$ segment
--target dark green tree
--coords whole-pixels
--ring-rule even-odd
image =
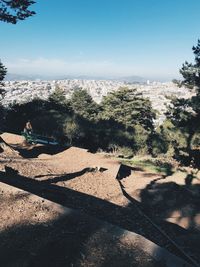
[[[35,1],[29,0],[0,0],[0,20],[4,22],[15,24],[20,20],[23,20],[35,14],[35,12],[30,10],[29,9],[30,6],[35,3]]]
[[[183,77],[183,81],[181,82],[182,86],[186,86],[186,87],[190,88],[194,95],[189,99],[180,98],[180,99],[176,98],[172,99],[172,103],[167,113],[168,118],[172,121],[174,125],[182,129],[186,133],[188,134],[187,143],[187,149],[189,150],[191,149],[192,141],[194,134],[200,130],[200,124],[199,126],[200,116],[200,40],[198,40],[197,46],[192,48],[195,56],[195,62],[191,63],[185,62],[182,67],[180,71]]]
[[[112,134],[111,138],[113,138],[113,143],[118,146],[127,148],[131,149],[135,153],[145,153],[149,151],[150,145],[150,139],[151,135],[154,131],[154,126],[153,121],[155,118],[155,113],[152,108],[150,100],[143,97],[142,94],[138,93],[136,89],[123,88],[119,88],[117,91],[109,93],[106,97],[104,97],[101,103],[101,111],[99,115],[99,118],[104,121],[108,121],[111,129],[113,128],[113,122],[118,123],[118,128],[120,124],[122,132],[115,129]],[[124,128],[122,131],[122,125]]]
[[[0,62],[0,84],[2,82],[6,75],[7,71],[7,70],[4,65],[3,65],[1,61]]]
[[[86,90],[78,89],[79,90],[75,90],[72,96],[70,101],[72,109],[73,109],[74,113],[80,116],[85,119],[90,120],[96,120],[97,118],[98,113],[99,109],[99,105],[96,103],[94,101],[90,95],[88,94]]]
[[[180,85],[188,87],[193,95],[191,98],[187,99],[182,98],[178,99],[179,98],[173,98],[170,106],[166,115],[177,128],[181,129],[183,133],[187,134],[187,140],[186,151],[189,156],[189,160],[191,160],[193,156],[193,149],[192,145],[193,143],[193,139],[195,135],[200,133],[200,123],[199,125],[200,117],[200,41],[199,39],[196,47],[195,45],[192,49],[194,53],[195,58],[193,63],[185,62],[180,70],[181,75],[182,73],[183,79]]]
[[[33,99],[31,102],[19,104],[11,105],[7,113],[6,125],[8,132],[16,132],[20,133],[22,131],[27,120],[31,120],[31,123],[33,127],[34,132],[43,135],[58,137],[62,137],[64,135],[63,130],[63,126],[67,118],[71,116],[68,111],[67,108],[63,108],[63,105],[53,104],[48,101],[39,99]]]
[[[172,106],[168,108],[168,112],[166,114],[168,118],[169,119],[170,119],[174,126],[182,130],[182,132],[186,134],[187,138],[187,146],[186,146],[188,151],[192,149],[192,142],[194,134],[198,131],[199,131],[200,125],[199,127],[200,116],[199,112],[196,112],[193,107],[193,102],[195,97],[192,98],[190,99],[172,99],[171,105]]]
[[[60,105],[64,105],[67,104],[66,95],[65,97],[65,92],[62,88],[57,85],[56,84],[55,90],[49,97],[49,101],[56,104]]]
[[[198,40],[197,46],[193,46],[193,48],[192,48],[195,58],[194,63],[188,63],[187,61],[185,62],[180,70],[180,72],[184,78],[182,82],[182,85],[186,85],[188,88],[195,89],[198,95],[200,92],[200,40]]]
[[[2,64],[0,60],[0,129],[2,130],[4,125],[5,115],[5,108],[2,106],[1,101],[4,95],[5,91],[3,87],[3,82],[2,82],[6,75],[7,71],[7,70],[3,64]]]
[[[130,127],[134,127],[136,125],[141,125],[144,129],[152,131],[154,128],[153,123],[153,119],[155,119],[155,113],[152,108],[150,100],[145,98],[139,93],[135,89],[121,88],[114,92],[109,93],[103,100],[101,104],[101,110],[102,108],[101,117],[102,119],[107,120],[113,119],[114,120],[125,125],[126,128]]]
[[[3,82],[2,82],[4,79],[6,75],[7,71],[7,70],[4,65],[3,65],[1,61],[0,62],[0,95],[2,95],[4,91],[3,88]]]

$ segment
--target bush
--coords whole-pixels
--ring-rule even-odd
[[[132,158],[134,154],[132,149],[129,147],[120,147],[119,145],[111,143],[110,145],[109,143],[108,150],[109,152],[113,154],[113,155],[117,157],[128,158]]]
[[[69,145],[72,145],[74,140],[79,138],[81,133],[80,132],[80,128],[78,124],[76,122],[72,120],[65,122],[63,129],[64,134],[69,143]]]
[[[132,147],[133,147],[134,154],[146,154],[148,151],[148,147],[147,142],[149,137],[149,133],[145,128],[138,124],[134,126],[134,132],[133,139],[134,137],[134,142]]]

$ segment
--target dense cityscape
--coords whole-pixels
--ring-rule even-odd
[[[97,103],[100,103],[103,97],[107,95],[109,92],[118,90],[121,86],[122,87],[136,88],[138,92],[142,93],[144,97],[147,97],[151,100],[153,108],[158,111],[158,118],[157,120],[159,124],[165,119],[164,113],[166,110],[166,104],[169,104],[170,102],[169,96],[174,96],[184,98],[189,98],[192,94],[190,90],[184,87],[179,87],[171,82],[162,83],[160,82],[152,82],[148,81],[145,83],[130,83],[117,81],[107,80],[89,80],[69,79],[67,80],[61,80],[45,81],[41,80],[31,81],[5,81],[5,86],[4,88],[6,92],[4,97],[2,100],[2,105],[8,106],[9,104],[26,102],[31,100],[35,98],[47,99],[54,91],[58,87],[62,89],[65,93],[67,99],[70,97],[74,91],[81,88],[87,90],[87,91]]]

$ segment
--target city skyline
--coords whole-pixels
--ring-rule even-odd
[[[154,80],[170,80],[174,78],[180,78],[179,71],[184,60],[193,61],[192,46],[197,44],[200,23],[198,11],[200,7],[200,3],[196,0],[186,1],[176,0],[163,1],[155,0],[128,0],[124,1],[118,0],[100,1],[62,0],[58,1],[52,0],[50,1],[39,1],[31,7],[36,11],[36,15],[16,25],[1,23],[0,32],[4,37],[1,41],[1,59],[8,69],[8,72],[24,75],[46,75],[51,76],[66,75],[82,75],[111,77],[119,77],[135,75]]]

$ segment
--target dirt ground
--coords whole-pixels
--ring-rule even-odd
[[[93,154],[83,149],[73,147],[66,149],[61,148],[51,149],[42,145],[27,145],[22,137],[5,133],[1,137],[10,146],[0,154],[0,163],[1,181],[8,183],[50,200],[68,207],[74,208],[112,223],[129,230],[138,233],[162,246],[168,247],[168,245],[141,215],[138,206],[144,211],[151,214],[152,209],[158,223],[173,236],[178,234],[180,244],[185,243],[186,229],[188,230],[187,234],[191,236],[191,244],[197,248],[192,250],[191,255],[197,258],[199,241],[193,237],[199,229],[199,212],[197,195],[199,191],[198,182],[186,189],[179,181],[175,186],[174,180],[164,180],[161,175],[148,173],[132,168],[124,169],[117,160],[112,159],[105,154]],[[120,241],[114,242],[112,236],[108,234],[103,234],[107,229],[94,230],[93,238],[88,238],[88,232],[84,220],[79,223],[65,221],[61,223],[62,219],[59,215],[43,203],[29,198],[29,194],[8,192],[0,187],[0,211],[1,216],[0,227],[1,239],[0,248],[4,249],[4,266],[130,266],[161,266],[147,255],[131,245]],[[5,254],[9,251],[14,251],[16,259],[16,264],[5,265],[10,254]],[[76,238],[62,238],[59,234],[66,231],[73,232],[76,225]],[[72,252],[74,242],[84,244],[84,253]],[[187,204],[176,197],[177,191],[189,195]],[[26,262],[24,253],[28,250],[23,248],[24,244],[28,245],[29,256]],[[70,251],[71,256],[65,259],[63,251],[64,248]],[[61,261],[57,264],[52,258],[54,253],[56,258],[61,257]],[[170,222],[170,217],[174,225],[180,226],[174,230],[171,222],[166,225],[163,221]],[[181,224],[183,217],[189,220],[186,225]],[[170,203],[168,196],[172,188],[173,196]],[[178,219],[173,219],[176,211],[180,213]],[[47,254],[51,255],[47,264],[43,262],[47,259]],[[189,205],[192,199],[192,212]],[[165,184],[164,188],[159,188],[161,184]],[[22,253],[22,262],[18,259]],[[167,211],[164,211],[163,206],[167,206]],[[27,236],[30,230],[32,236]],[[42,239],[37,239],[40,234]],[[90,224],[89,228],[95,227]]]
[[[13,266],[17,267],[26,266],[53,266],[75,266],[79,267],[114,266],[118,267],[125,266],[133,266],[160,267],[165,265],[158,262],[145,252],[140,249],[137,240],[132,241],[129,235],[113,226],[101,223],[95,220],[82,215],[71,212],[40,198],[25,192],[0,183],[1,191],[0,198],[1,202],[0,209],[1,218],[0,225],[0,256],[1,266],[8,267]]]

